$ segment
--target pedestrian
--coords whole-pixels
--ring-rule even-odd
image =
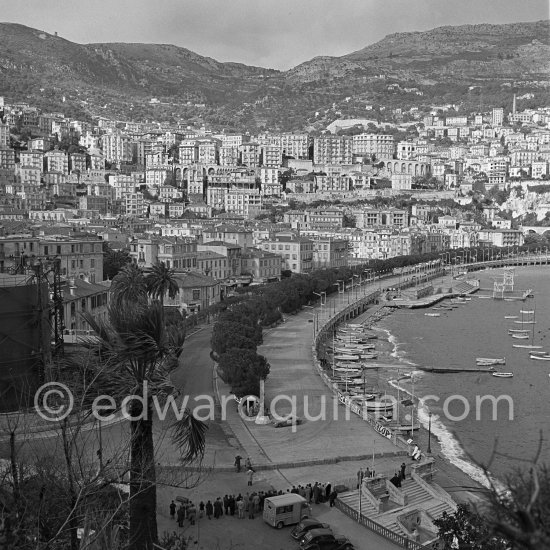
[[[357,489],[359,489],[363,478],[363,474],[362,469],[359,469],[357,473]]]
[[[313,500],[315,504],[318,504],[319,502],[319,496],[320,490],[318,482],[315,482],[313,489]]]
[[[237,501],[238,518],[240,519],[244,519],[244,509],[245,505],[243,500],[241,499]]]
[[[176,505],[173,500],[172,500],[169,506],[170,513],[170,517],[173,519],[175,518],[176,510]]]
[[[401,479],[404,480],[405,480],[406,474],[406,464],[403,462],[401,465]]]
[[[252,469],[249,469],[247,473],[248,475],[248,486],[252,486],[253,482],[253,478],[254,472]]]
[[[229,515],[229,498],[227,494],[223,497],[223,503],[224,511],[226,516]]]
[[[223,506],[220,497],[218,497],[214,503],[213,507],[214,509],[214,515],[215,519],[219,519],[223,514]]]
[[[203,501],[201,501],[199,505],[199,518],[203,518],[204,517],[205,509],[205,505]]]
[[[245,461],[245,466],[247,470],[252,469],[252,466],[251,461],[249,457],[247,457]]]
[[[371,476],[371,472],[369,468],[367,467],[365,471],[365,476],[363,477],[370,478]]]
[[[187,511],[188,518],[190,521],[190,525],[195,525],[196,519],[196,508],[192,501]]]
[[[234,464],[238,473],[241,471],[241,463],[242,457],[239,455],[238,454],[235,458],[235,460]]]
[[[329,499],[329,503],[330,507],[334,507],[336,498],[337,498],[337,493],[334,489],[330,494]]]
[[[257,513],[259,512],[260,501],[260,497],[258,493],[254,493],[253,496],[253,504],[254,512]]]
[[[229,500],[229,505],[231,517],[235,515],[236,503],[235,497],[234,495],[230,495]]]
[[[255,518],[254,513],[254,496],[250,494],[248,508],[249,514],[248,518],[250,519],[254,519]]]
[[[210,500],[208,500],[206,504],[206,515],[210,521],[213,514],[213,506]]]
[[[308,484],[305,489],[305,497],[307,502],[310,503],[311,503],[312,497],[312,491],[311,484]]]
[[[184,510],[183,505],[180,505],[177,510],[177,519],[178,525],[179,527],[183,527],[184,520],[185,518],[185,514]]]
[[[330,497],[331,493],[331,483],[329,483],[326,485],[325,492],[325,500],[328,501]]]

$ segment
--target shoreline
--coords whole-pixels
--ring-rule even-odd
[[[458,465],[453,461],[462,461],[468,469],[480,468],[469,460],[460,442],[443,422],[432,420],[431,441],[431,456],[435,461],[437,472],[434,477],[434,481],[449,493],[458,502],[470,502],[479,503],[485,500],[475,493],[482,493],[488,489],[465,469]],[[396,363],[401,364],[405,372],[414,372],[416,365],[400,355],[396,335],[389,330],[380,326],[380,322],[395,312],[397,308],[381,304],[375,311],[369,310],[355,319],[367,328],[384,334],[385,338],[379,339],[387,344],[388,348],[383,352]],[[425,454],[428,447],[428,408],[422,405],[422,397],[414,396],[417,404],[417,419],[421,426],[420,430],[414,434],[414,440]],[[379,372],[378,377],[379,390],[391,393],[397,391],[405,393],[412,398],[412,393],[402,385],[400,380],[390,374],[389,369],[393,363],[388,363],[388,371]],[[443,436],[448,438],[447,444],[441,441],[442,430],[446,432]],[[450,449],[445,447],[453,448],[459,452],[451,454]]]

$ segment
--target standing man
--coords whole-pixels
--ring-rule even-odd
[[[359,489],[360,488],[363,477],[363,473],[361,468],[360,468],[357,473],[357,489]]]
[[[401,465],[401,479],[404,480],[405,480],[406,475],[405,470],[406,472],[406,464],[403,462]]]
[[[248,486],[252,486],[253,482],[253,478],[254,472],[252,469],[249,469],[247,473],[248,475]]]
[[[241,469],[241,463],[242,457],[239,455],[238,454],[235,458],[235,460],[234,464],[238,473],[240,473]]]
[[[169,506],[170,515],[171,519],[173,519],[175,518],[176,510],[176,505],[173,500],[172,500]]]

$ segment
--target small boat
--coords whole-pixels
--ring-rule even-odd
[[[526,330],[518,329],[509,329],[508,332],[513,334],[514,333],[528,333],[531,331],[524,329]]]
[[[341,355],[334,355],[334,360],[337,361],[357,361],[360,359],[359,355],[339,354]]]
[[[367,353],[365,354],[361,354],[361,359],[364,359],[369,360],[378,358],[378,354],[376,353]]]
[[[529,339],[529,335],[527,334],[512,334],[512,338],[519,339]]]
[[[488,365],[496,365],[500,364],[504,365],[506,363],[504,357],[502,358],[488,358],[480,357],[475,359],[478,364],[481,363]]]
[[[517,316],[505,316],[504,319],[516,319],[519,317]]]
[[[436,317],[440,317],[440,314],[438,313],[424,313],[425,316]]]
[[[515,348],[534,349],[539,349],[543,347],[540,345],[521,344],[520,344],[514,344],[513,347]]]
[[[536,321],[514,321],[514,323],[519,324],[536,324]]]
[[[520,310],[520,313],[525,314],[530,314],[528,315],[534,314],[534,310]]]
[[[509,378],[513,377],[513,373],[507,372],[493,372],[491,376],[504,378]]]
[[[530,356],[530,359],[545,361],[550,361],[550,354],[545,355],[541,354],[534,353],[530,353],[529,358]]]

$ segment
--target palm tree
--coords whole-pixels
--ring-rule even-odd
[[[145,278],[148,294],[154,299],[158,299],[163,306],[164,304],[164,298],[166,294],[173,300],[179,292],[179,287],[178,282],[174,274],[174,269],[168,268],[164,262],[158,262],[148,269]]]
[[[124,308],[128,304],[135,304],[147,302],[147,285],[142,271],[134,262],[124,266],[114,278],[111,285],[111,293],[113,306]]]
[[[148,304],[146,300],[133,301],[126,299],[130,296],[141,296],[141,280],[136,278],[139,289],[115,288],[119,301],[114,300],[109,309],[107,321],[97,321],[89,314],[85,317],[97,336],[94,342],[88,342],[88,346],[96,350],[101,362],[101,367],[112,385],[113,397],[119,396],[119,403],[124,396],[137,395],[142,399],[131,401],[129,405],[130,423],[130,495],[129,500],[130,522],[129,550],[151,550],[158,539],[156,516],[156,477],[152,411],[153,399],[165,399],[174,389],[169,380],[170,373],[177,365],[177,361],[182,351],[184,335],[179,331],[166,330],[163,307],[158,300]],[[171,425],[172,438],[182,451],[182,461],[187,462],[203,456],[204,452],[206,425],[196,419],[187,408],[182,418]]]

